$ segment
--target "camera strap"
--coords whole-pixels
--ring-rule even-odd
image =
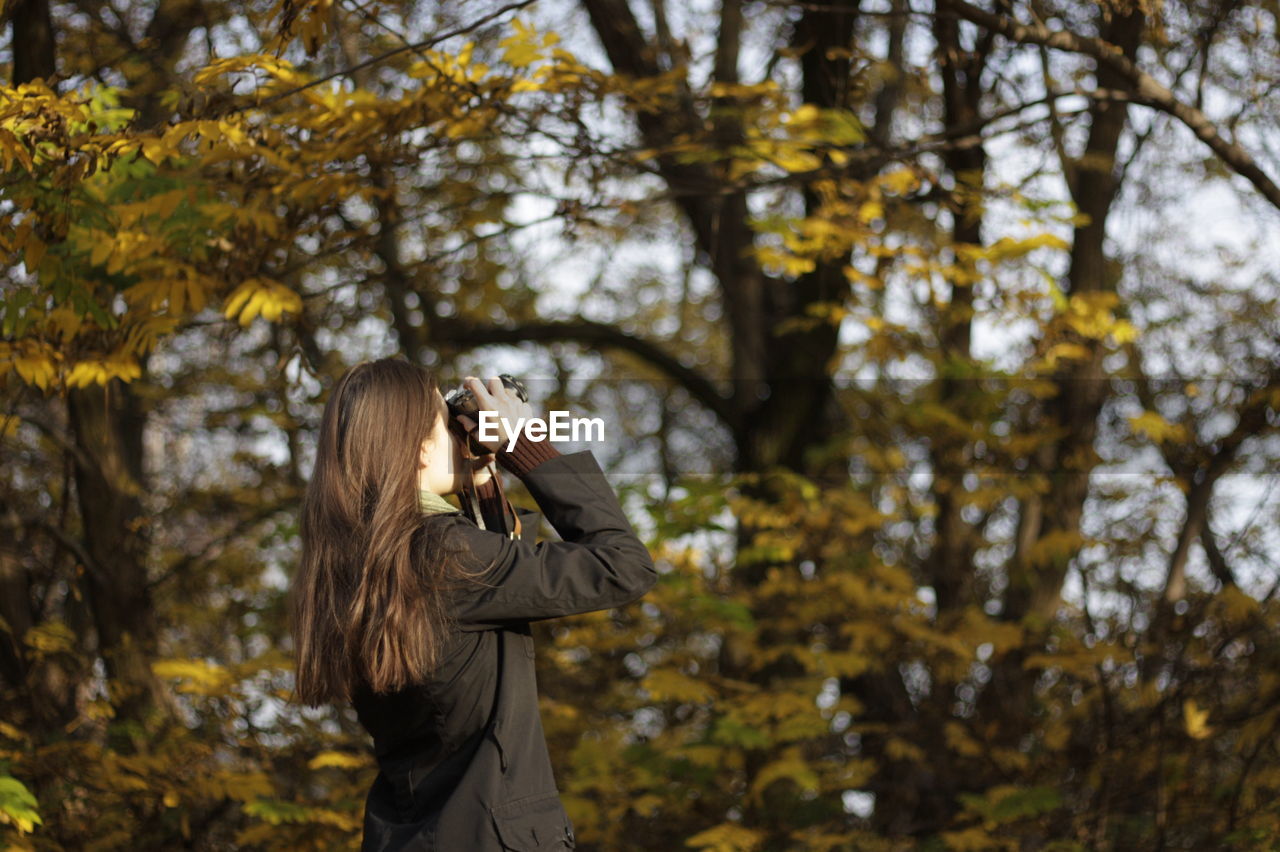
[[[480,505],[474,480],[473,470],[469,467],[463,474],[463,485],[461,497],[461,501],[464,514],[474,522],[482,529],[487,529],[483,511]],[[463,449],[463,459],[468,461],[470,457],[468,451]]]
[[[501,516],[499,529],[511,538],[516,539],[520,538],[522,527],[521,520],[506,497],[501,478],[495,464],[491,461],[488,466],[491,472],[491,481],[495,484],[499,502],[498,510]]]
[[[491,474],[491,481],[495,484],[498,498],[496,507],[491,501],[481,501],[474,481],[475,469],[469,462],[474,459],[467,434],[463,432],[459,438],[461,453],[466,469],[463,474],[462,491],[460,498],[464,514],[482,529],[490,529],[516,539],[521,535],[522,524],[519,517],[507,499],[498,470],[492,461],[487,465]]]

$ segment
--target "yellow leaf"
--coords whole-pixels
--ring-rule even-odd
[[[152,137],[150,138],[141,140],[141,150],[144,157],[154,165],[162,165],[166,159],[176,153],[176,150],[164,143],[162,139]]]
[[[178,317],[165,315],[146,317],[128,328],[123,350],[131,354],[144,354],[154,348],[157,341],[160,337],[173,331],[179,321]]]
[[[69,387],[83,388],[93,384],[105,384],[108,378],[107,373],[99,361],[83,361],[78,363],[72,368],[67,377],[67,383]]]
[[[944,831],[940,835],[948,850],[952,852],[987,852],[994,848],[1000,848],[992,842],[993,839],[989,833],[979,826],[976,826],[957,831]]]
[[[238,316],[238,321],[243,327],[248,325],[260,314],[269,321],[278,321],[284,312],[299,313],[302,307],[301,298],[294,292],[280,283],[264,278],[258,277],[247,279],[238,286],[228,299],[223,315],[229,319]]]
[[[22,348],[21,354],[12,355],[12,366],[23,380],[40,388],[45,391],[57,374],[57,368],[55,362],[51,356],[42,351],[30,346]]]
[[[188,200],[191,194],[190,190],[186,188],[181,188],[155,195],[145,201],[144,206],[147,211],[162,219],[167,219],[172,216],[179,206]]]
[[[1138,329],[1126,320],[1116,320],[1110,330],[1112,339],[1118,344],[1123,344],[1137,339],[1138,335]]]
[[[997,263],[1022,257],[1034,250],[1042,248],[1047,248],[1064,251],[1070,248],[1069,244],[1060,237],[1053,234],[1044,233],[1025,239],[1020,240],[1009,237],[1002,238],[990,246],[980,249],[981,254],[993,263]]]
[[[64,304],[60,305],[48,314],[48,323],[50,330],[57,334],[64,342],[69,341],[73,338],[82,326],[84,319],[81,314]]]
[[[706,683],[669,669],[655,669],[646,676],[641,684],[650,694],[654,700],[663,701],[691,702],[695,703],[711,701],[714,697],[714,692]]]
[[[630,809],[635,813],[643,817],[653,816],[663,803],[662,797],[649,793],[645,793],[631,800],[629,804]]]
[[[1186,699],[1183,704],[1185,728],[1188,735],[1196,739],[1203,739],[1213,734],[1213,729],[1206,724],[1210,710],[1200,710],[1193,699]]]
[[[1260,605],[1258,600],[1233,584],[1227,584],[1213,597],[1213,607],[1216,612],[1220,612],[1223,619],[1230,624],[1243,624],[1260,613]]]
[[[776,781],[785,779],[794,782],[802,791],[819,792],[820,782],[817,774],[807,761],[803,759],[799,746],[785,748],[779,757],[763,767],[757,774],[751,786],[751,794],[758,799],[765,790]]]
[[[737,158],[731,158],[728,163],[728,173],[727,177],[729,181],[736,181],[743,177],[760,169],[763,164],[756,160]]]
[[[1027,550],[1026,559],[1028,565],[1035,566],[1051,564],[1055,561],[1074,555],[1085,543],[1085,537],[1077,530],[1060,529],[1047,532],[1033,543]]]
[[[879,185],[886,190],[900,196],[912,191],[919,186],[919,179],[913,170],[909,168],[900,168],[881,176],[878,180]]]
[[[826,651],[815,655],[814,665],[823,675],[842,677],[854,677],[861,674],[872,666],[873,660],[866,655],[855,651]]]
[[[878,277],[864,273],[850,265],[845,265],[842,270],[845,277],[852,284],[856,285],[860,284],[865,286],[870,289],[878,290],[883,288],[883,281]]]
[[[919,746],[907,740],[897,737],[890,737],[886,743],[886,754],[891,758],[898,761],[908,760],[918,762],[923,762],[927,759],[924,750]]]
[[[1158,443],[1166,441],[1184,441],[1187,437],[1187,431],[1184,425],[1171,423],[1165,420],[1159,413],[1152,411],[1145,411],[1139,416],[1127,418],[1131,428],[1136,435],[1143,435]]]
[[[219,120],[217,125],[223,137],[235,146],[243,145],[249,142],[249,138],[242,128],[235,124],[227,120]]]
[[[19,161],[27,171],[32,171],[34,164],[29,152],[14,133],[7,129],[0,128],[0,170],[7,171],[15,160]]]
[[[771,246],[766,245],[755,249],[755,253],[761,264],[773,272],[780,272],[785,275],[796,277],[810,272],[816,267],[816,262],[811,258],[798,256]]]
[[[696,834],[685,841],[685,846],[712,852],[751,852],[759,848],[764,839],[761,833],[734,823],[726,822]]]
[[[820,108],[816,105],[811,103],[805,103],[797,107],[792,114],[787,124],[813,124],[819,119],[821,112]]]
[[[503,61],[515,68],[524,68],[534,63],[540,57],[540,46],[536,38],[536,34],[531,26],[518,18],[512,21],[516,33],[500,41],[500,45],[503,49]]]
[[[778,87],[776,81],[766,80],[755,84],[749,84],[718,82],[713,82],[708,91],[712,97],[753,97],[776,91]]]
[[[944,733],[947,744],[950,749],[961,755],[971,757],[977,757],[983,755],[983,745],[971,736],[965,725],[955,720],[947,721],[944,727]]]
[[[30,629],[23,635],[23,642],[35,657],[39,658],[60,653],[69,653],[73,651],[75,646],[75,635],[67,625],[60,621],[48,621]]]
[[[1090,350],[1080,344],[1072,342],[1060,342],[1051,347],[1045,356],[1045,363],[1047,367],[1054,367],[1059,360],[1087,360],[1091,355]]]
[[[789,172],[795,173],[815,170],[821,167],[823,161],[814,154],[795,145],[779,145],[771,158],[774,163]]]
[[[858,213],[858,219],[864,223],[869,223],[884,216],[884,208],[882,203],[877,200],[870,200],[863,203],[860,207]]]
[[[101,231],[92,231],[91,236],[95,238],[90,254],[90,263],[96,266],[105,264],[110,257],[114,249],[114,241],[109,235]]]
[[[221,694],[231,685],[232,679],[227,670],[216,664],[197,659],[174,659],[153,662],[151,666],[153,672],[157,677],[182,681],[177,688],[181,692],[209,695]]]
[[[104,357],[86,359],[76,363],[67,375],[66,382],[69,387],[86,387],[93,384],[106,385],[113,377],[128,382],[141,376],[141,369],[136,359],[130,353],[117,352]]]
[[[539,81],[529,78],[521,78],[514,81],[511,87],[511,93],[517,93],[539,91],[543,88],[543,84]]]
[[[308,768],[315,770],[322,768],[331,767],[347,769],[359,769],[368,766],[370,762],[366,757],[335,751],[324,751],[317,755],[308,762]]]
[[[32,233],[28,238],[25,245],[24,262],[28,273],[33,275],[37,272],[38,268],[46,253],[46,245],[39,237]]]
[[[1107,291],[1095,291],[1070,295],[1064,320],[1070,327],[1086,337],[1101,339],[1113,330],[1117,322],[1111,310],[1118,301],[1118,294]]]

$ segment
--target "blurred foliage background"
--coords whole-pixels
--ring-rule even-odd
[[[542,709],[564,799],[583,849],[822,850],[1276,849],[1280,839],[1277,469],[1280,9],[1274,0],[823,0],[436,2],[429,0],[7,0],[0,38],[0,454],[0,841],[10,849],[355,849],[373,762],[350,710],[306,711],[288,702],[292,663],[281,598],[298,548],[296,517],[326,387],[352,363],[399,352],[449,378],[509,369],[525,376],[543,405],[606,418],[610,442],[596,448],[658,558],[662,579],[641,605],[537,625]]]

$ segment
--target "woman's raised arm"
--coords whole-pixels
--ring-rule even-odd
[[[657,576],[651,556],[637,537],[592,453],[588,452],[547,456],[520,476],[562,541],[532,544],[480,529],[461,517],[451,522],[448,535],[455,535],[488,570],[480,577],[484,584],[468,583],[454,593],[453,607],[459,628],[466,630],[486,629],[510,621],[529,621],[612,608],[636,601],[655,584]]]

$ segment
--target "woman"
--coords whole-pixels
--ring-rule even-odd
[[[478,527],[439,496],[459,491],[467,474],[492,498],[488,458],[468,460],[447,425],[448,412],[431,372],[400,359],[385,359],[354,366],[337,382],[323,412],[315,467],[302,505],[302,556],[291,590],[291,618],[297,662],[296,691],[305,704],[351,701],[373,740],[379,770],[366,802],[362,850],[459,850],[463,852],[574,848],[572,826],[560,803],[538,711],[530,621],[621,606],[639,599],[657,580],[653,562],[625,517],[615,495],[590,452],[562,455],[548,443],[519,438],[509,453],[507,433],[487,444],[502,467],[521,478],[563,541],[533,543],[535,524],[525,521],[521,540]],[[513,423],[533,411],[495,377],[486,385],[468,378],[480,406]]]

